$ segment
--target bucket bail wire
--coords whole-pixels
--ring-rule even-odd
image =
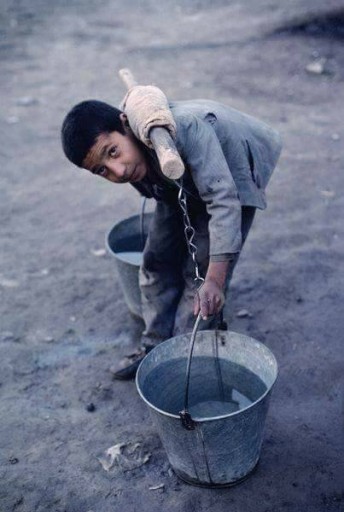
[[[190,375],[193,352],[197,332],[201,318],[201,313],[199,313],[197,317],[191,334],[189,350],[186,372],[185,385],[184,405],[183,410],[179,412],[180,417],[183,425],[185,429],[190,430],[194,430],[195,428],[196,422],[191,416],[188,409],[189,403],[189,395]],[[223,318],[223,309],[220,310],[218,323],[217,330],[226,331],[228,328],[226,323]]]

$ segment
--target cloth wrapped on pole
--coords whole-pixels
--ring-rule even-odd
[[[140,86],[142,85],[136,85],[129,90],[121,103],[121,107],[127,115],[131,129],[137,138],[150,148],[154,147],[150,139],[150,129],[157,127],[164,127],[168,132],[174,141],[176,137],[176,124],[169,107],[168,101],[164,93],[158,87],[150,85]]]

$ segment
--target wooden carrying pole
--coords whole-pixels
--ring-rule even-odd
[[[184,164],[179,154],[172,138],[168,130],[162,127],[153,127],[149,133],[149,137],[156,152],[160,165],[162,171],[165,176],[171,179],[179,179],[183,174],[185,170]],[[124,68],[119,71],[119,75],[126,86],[128,90],[137,85],[138,85],[130,70]]]

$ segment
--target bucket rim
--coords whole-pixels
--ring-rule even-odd
[[[105,237],[105,246],[109,254],[117,260],[124,262],[128,265],[139,269],[140,265],[133,263],[129,261],[125,261],[117,255],[120,253],[116,253],[111,247],[109,241],[110,236],[114,229],[116,228],[124,222],[132,220],[132,219],[140,217],[139,213],[125,218],[115,223],[110,230],[106,232]]]
[[[224,331],[226,332],[240,335],[245,337],[264,347],[268,351],[271,356],[276,369],[276,374],[271,384],[259,398],[247,406],[237,411],[222,415],[204,418],[200,417],[191,417],[197,423],[202,423],[220,420],[232,417],[245,411],[256,405],[264,399],[272,390],[277,380],[279,367],[276,358],[271,350],[263,343],[245,334],[234,332],[236,331]],[[150,358],[155,349],[159,346],[171,341],[172,339],[192,333],[190,332],[170,338],[160,343],[149,352],[141,362],[137,371],[135,380],[136,388],[140,396],[149,407],[159,413],[165,416],[180,420],[180,416],[163,410],[157,407],[153,404],[144,396],[139,384],[139,380],[141,368],[146,358]],[[215,330],[205,330],[201,333],[213,333]]]

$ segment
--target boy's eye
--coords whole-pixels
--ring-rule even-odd
[[[112,157],[116,155],[117,151],[117,148],[118,147],[114,146],[110,148],[109,152],[109,156]]]
[[[99,168],[97,172],[98,175],[102,176],[106,176],[107,172],[107,168],[104,166],[103,166]]]

